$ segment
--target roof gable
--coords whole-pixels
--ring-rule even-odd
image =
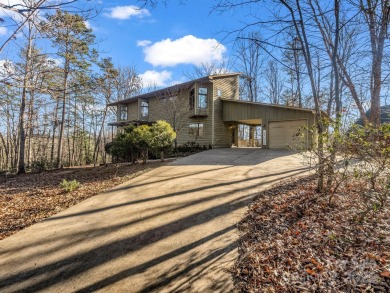
[[[120,104],[125,104],[129,103],[138,99],[148,99],[156,97],[170,95],[175,92],[182,90],[186,90],[192,87],[196,83],[210,83],[213,79],[218,78],[222,78],[226,77],[237,76],[241,73],[226,73],[228,74],[211,75],[203,77],[168,87],[158,90],[143,94],[132,97],[122,100],[107,104],[107,106],[114,106]]]

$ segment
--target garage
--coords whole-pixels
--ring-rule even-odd
[[[301,119],[299,120],[275,121],[269,122],[269,149],[284,149],[288,148],[297,149],[307,149],[308,145],[307,124],[307,119]]]
[[[309,132],[307,128],[312,128],[315,124],[316,118],[315,111],[312,109],[270,104],[237,100],[221,99],[223,107],[223,121],[231,130],[234,134],[234,138],[238,137],[238,131],[241,124],[253,127],[261,127],[261,148],[268,149],[308,149],[313,145],[315,145],[317,140],[316,133]],[[299,132],[300,127],[305,131]],[[241,146],[236,143],[235,146]]]

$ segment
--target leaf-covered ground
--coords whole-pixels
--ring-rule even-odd
[[[92,167],[67,168],[62,170],[50,171],[34,174],[26,174],[13,177],[0,177],[0,240],[15,233],[20,230],[44,219],[103,191],[160,166],[165,163],[157,162],[150,162],[144,165],[140,164],[133,165],[131,164],[113,164],[104,166]],[[58,186],[63,179],[70,180],[76,180],[80,182],[80,186],[77,190],[67,193]]]
[[[352,183],[335,195],[332,206],[328,205],[328,198],[319,196],[315,191],[315,180],[311,178],[304,178],[285,183],[262,193],[254,199],[245,218],[238,224],[241,234],[239,251],[240,255],[233,269],[233,273],[237,287],[242,292],[390,292],[390,202],[383,211],[372,212],[364,222],[356,221],[356,215],[363,209],[360,196]]]

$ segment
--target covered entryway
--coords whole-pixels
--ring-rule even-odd
[[[307,119],[302,119],[299,120],[275,121],[269,122],[269,149],[284,149],[288,148],[299,149],[308,149],[307,123]]]
[[[261,139],[261,126],[257,125],[253,126],[253,125],[242,124],[238,124],[238,147],[260,147],[262,146]]]
[[[311,133],[309,136],[308,128],[311,128],[315,122],[315,111],[311,109],[299,108],[279,105],[267,104],[237,100],[221,99],[222,102],[223,120],[237,135],[232,137],[238,137],[238,131],[241,124],[257,127],[261,130],[261,147],[271,149],[308,149],[315,140]],[[236,146],[240,146],[237,139]]]

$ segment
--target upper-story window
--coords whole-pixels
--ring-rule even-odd
[[[121,105],[120,108],[120,119],[121,121],[125,121],[128,120],[128,110],[127,106],[123,105]]]
[[[141,101],[141,117],[144,118],[149,116],[149,102],[147,101]]]
[[[198,91],[198,108],[203,109],[207,108],[207,100],[208,94],[207,96],[208,90],[209,89],[202,87],[200,87]]]
[[[190,109],[194,109],[195,105],[195,90],[193,89],[191,89],[189,95],[189,107]]]

